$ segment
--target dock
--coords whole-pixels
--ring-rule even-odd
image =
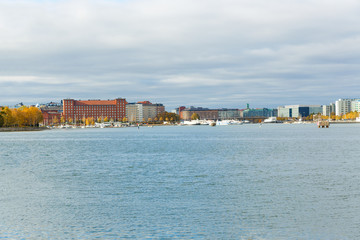
[[[329,128],[330,124],[330,122],[328,121],[318,121],[317,124],[318,128]]]

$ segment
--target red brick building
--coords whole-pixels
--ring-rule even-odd
[[[112,100],[85,100],[63,99],[63,116],[67,122],[70,118],[74,120],[72,121],[79,120],[85,118],[93,117],[94,119],[103,118],[113,119],[114,121],[118,121],[123,119],[126,115],[126,105],[127,103],[125,99],[120,98]]]
[[[61,119],[61,110],[63,110],[59,107],[47,107],[45,108],[41,108],[41,110],[43,117],[43,124],[47,126],[47,125],[51,125],[60,123]]]

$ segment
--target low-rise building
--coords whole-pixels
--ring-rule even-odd
[[[242,111],[242,114],[244,118],[261,117],[270,117],[277,116],[277,111],[276,109],[260,108],[253,109],[247,108]]]
[[[306,117],[310,115],[311,114],[318,114],[318,113],[322,114],[323,110],[322,106],[320,105],[288,105],[286,106],[282,106],[278,107],[278,117],[293,118],[297,118]]]
[[[240,110],[238,109],[228,109],[224,108],[226,109],[219,109],[218,112],[218,119],[220,120],[224,120],[239,119],[241,117],[240,114]]]
[[[39,109],[41,110],[43,117],[43,124],[47,126],[61,123],[62,111],[63,111],[62,106],[46,106]]]
[[[219,119],[219,114],[218,116],[219,110],[217,109],[211,109],[199,107],[196,108],[191,106],[190,108],[186,108],[181,111],[180,114],[180,119],[185,120],[191,120],[191,116],[195,113],[199,115],[200,119],[212,120],[216,120]]]

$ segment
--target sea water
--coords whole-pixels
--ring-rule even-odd
[[[107,129],[64,129],[35,132],[22,132],[0,133],[0,238],[11,239],[220,239],[360,239],[360,124],[331,125],[329,129],[319,129],[313,124],[288,125],[284,124],[249,124],[237,126],[174,126]]]

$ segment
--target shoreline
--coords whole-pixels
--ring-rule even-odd
[[[44,127],[5,127],[1,127],[0,130],[0,132],[17,132],[34,131],[39,131],[48,130],[48,128]]]

